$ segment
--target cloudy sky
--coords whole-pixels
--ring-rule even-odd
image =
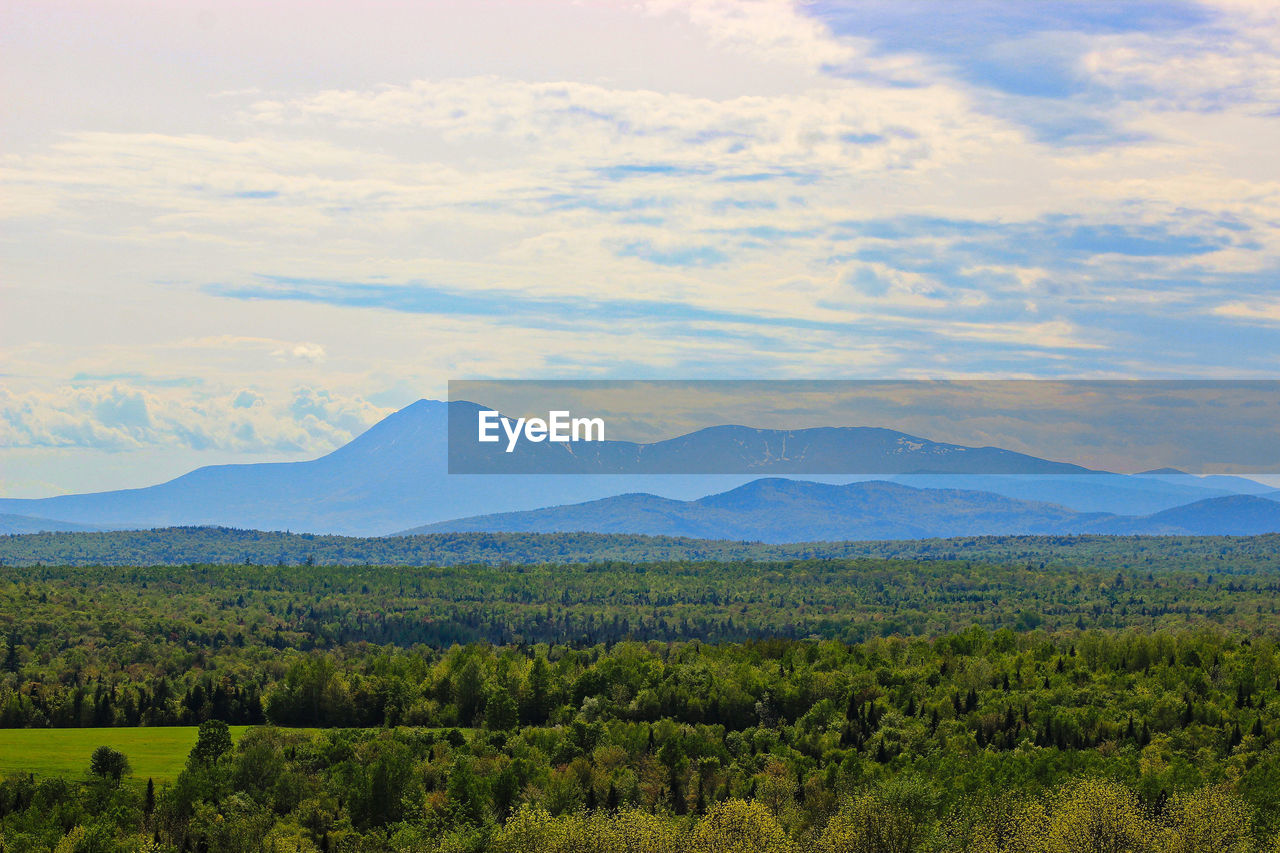
[[[152,483],[205,463],[308,458],[337,446],[382,416],[419,397],[442,397],[449,378],[1277,377],[1280,329],[1280,6],[1271,1],[1035,3],[952,0],[549,2],[78,2],[10,0],[0,14],[0,493],[20,497]]]

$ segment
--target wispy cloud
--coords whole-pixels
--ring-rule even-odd
[[[302,386],[271,400],[246,389],[233,394],[204,392],[197,388],[186,388],[180,393],[161,393],[153,382],[112,381],[88,384],[83,382],[49,390],[17,395],[0,388],[0,448],[84,448],[120,452],[159,446],[202,452],[214,450],[250,452],[315,453],[328,451],[354,437],[390,411],[359,398],[342,397],[328,390]]]
[[[563,329],[580,328],[584,325],[607,324],[622,320],[647,322],[652,324],[704,322],[740,324],[790,328],[839,330],[847,324],[780,315],[754,315],[741,311],[709,309],[677,301],[665,302],[641,299],[575,298],[568,299],[538,298],[511,291],[497,290],[463,292],[421,283],[390,284],[312,280],[263,275],[259,284],[208,284],[202,289],[213,295],[245,300],[310,302],[336,306],[377,309],[414,314],[475,316],[503,324],[533,325]]]
[[[1280,324],[1280,301],[1267,301],[1263,302],[1233,302],[1220,305],[1213,309],[1214,314],[1220,316],[1242,321],[1269,324]]]

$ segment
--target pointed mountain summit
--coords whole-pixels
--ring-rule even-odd
[[[499,476],[448,476],[447,451],[450,409],[477,410],[476,404],[420,400],[384,418],[344,446],[314,460],[298,462],[205,466],[170,481],[144,488],[36,499],[0,499],[0,513],[97,526],[142,528],[191,525],[203,525],[353,535],[381,535],[426,521],[486,512],[530,509],[552,501],[581,501],[636,489],[645,478],[521,475]],[[666,486],[682,497],[695,497],[726,485],[725,478],[663,478]]]

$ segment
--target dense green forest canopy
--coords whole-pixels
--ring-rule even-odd
[[[1280,842],[1280,573],[1271,541],[1196,538],[1180,549],[1160,540],[1079,539],[1067,541],[971,540],[994,553],[990,562],[941,550],[919,559],[873,557],[524,563],[435,566],[244,565],[0,567],[0,726],[38,728],[200,725],[206,728],[176,782],[158,784],[130,776],[128,754],[87,748],[79,778],[13,774],[0,780],[0,851],[20,851],[457,851],[840,851],[1070,853],[1081,850],[1264,853]],[[224,736],[227,723],[253,725],[234,745]]]
[[[1176,851],[1217,849],[1185,842],[1231,840],[1236,853],[1259,850],[1280,832],[1280,651],[1273,640],[1212,630],[1018,632],[977,628],[933,639],[879,638],[853,645],[831,640],[769,640],[738,644],[630,642],[594,647],[469,645],[439,651],[359,645],[280,656],[239,651],[218,661],[192,661],[199,674],[192,682],[135,670],[104,685],[83,670],[69,681],[88,684],[81,710],[99,723],[161,722],[167,713],[206,722],[185,770],[173,784],[145,790],[124,780],[128,756],[86,755],[85,783],[17,775],[0,783],[0,830],[8,851],[47,850],[72,837],[75,850],[334,850],[616,851],[620,836],[653,836],[647,850],[890,851]],[[19,688],[18,711],[48,712],[45,675],[39,662],[25,661],[6,679]],[[315,733],[253,727],[232,747],[221,718],[247,714],[287,725],[329,726]],[[1081,833],[1098,834],[1113,847],[1079,847]],[[750,847],[760,832],[772,841]]]
[[[1232,572],[1280,571],[1280,534],[1247,537],[1201,536],[994,536],[917,540],[772,544],[619,534],[575,533],[455,533],[365,538],[207,527],[180,527],[134,531],[36,533],[0,536],[0,565],[130,566],[249,563],[259,565],[362,565],[437,566],[479,564],[680,561],[766,561],[871,557],[917,560],[960,559],[990,562],[1044,562],[1048,567],[1090,565],[1101,568],[1182,569],[1221,564]]]
[[[229,649],[310,650],[360,642],[438,647],[470,642],[591,645],[632,639],[734,641],[767,637],[860,639],[890,635],[934,635],[962,630],[973,624],[1019,629],[1157,628],[1211,624],[1260,634],[1280,628],[1280,572],[1257,570],[1253,559],[1213,558],[1204,569],[1051,568],[1032,561],[990,565],[963,560],[908,561],[864,558],[773,562],[667,562],[428,567],[195,565],[182,567],[0,567],[0,635],[14,639],[18,660],[81,654],[110,667],[136,666],[174,649],[216,657]]]

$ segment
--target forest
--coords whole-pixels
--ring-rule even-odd
[[[1280,653],[1276,640],[1280,579],[1257,544],[1179,563],[1165,551],[1137,560],[1129,542],[1119,556],[1071,565],[1020,543],[1007,560],[876,558],[574,563],[444,566],[207,565],[132,567],[0,567],[0,727],[48,728],[201,725],[199,738],[176,780],[133,777],[127,755],[105,746],[86,754],[77,775],[12,773],[0,781],[0,851],[726,851],[1280,851]],[[227,724],[252,726],[233,741]]]
[[[431,566],[621,562],[781,561],[804,559],[897,558],[917,561],[966,559],[987,562],[1042,562],[1051,567],[1140,568],[1147,570],[1225,566],[1235,573],[1280,569],[1280,533],[1255,536],[980,536],[940,539],[816,542],[780,544],[624,534],[574,533],[436,533],[406,536],[358,537],[212,527],[175,527],[159,529],[0,535],[0,566],[70,565],[75,566],[142,566],[206,564]]]

